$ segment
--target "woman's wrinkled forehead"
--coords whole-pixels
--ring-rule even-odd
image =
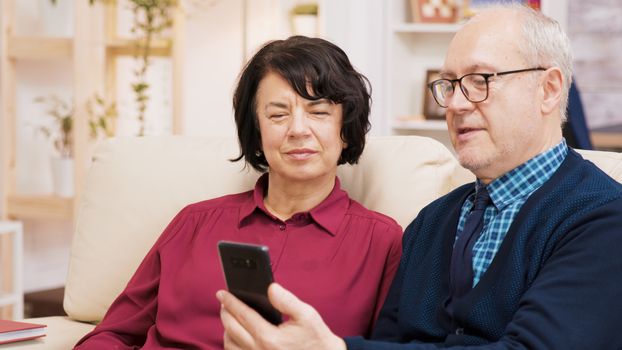
[[[295,70],[287,69],[281,69],[271,68],[267,73],[263,75],[262,80],[271,73],[273,73],[284,79],[297,94],[307,99],[313,100],[317,99],[326,98],[325,93],[325,83],[316,72],[313,67],[304,67],[308,69],[299,69]]]

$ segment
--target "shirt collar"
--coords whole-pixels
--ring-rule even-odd
[[[502,210],[508,205],[521,198],[527,197],[548,180],[559,167],[564,160],[568,152],[568,147],[564,138],[561,142],[544,152],[536,156],[490,183],[487,188],[493,203],[498,210]],[[476,186],[476,190],[484,185],[477,179]]]
[[[351,203],[346,192],[341,189],[339,178],[335,178],[335,184],[329,195],[318,205],[310,210],[308,213],[311,218],[331,235],[335,237]],[[258,211],[273,218],[273,217],[266,208],[264,202],[264,195],[268,187],[268,173],[261,176],[257,181],[253,193],[253,199],[245,204],[241,209],[238,225],[242,225],[244,220]]]
[[[346,192],[341,189],[339,178],[335,177],[335,184],[331,192],[326,199],[317,206],[310,210],[310,214],[313,219],[329,233],[334,236],[336,235],[350,205],[350,200]]]

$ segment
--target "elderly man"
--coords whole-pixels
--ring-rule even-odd
[[[435,99],[446,111],[447,122],[452,142],[461,164],[476,175],[477,181],[459,188],[425,207],[404,233],[402,260],[370,340],[359,337],[339,339],[325,326],[317,312],[278,285],[270,286],[269,295],[274,306],[290,318],[279,327],[272,326],[230,294],[220,291],[217,295],[223,306],[221,318],[225,327],[225,344],[228,349],[434,349],[438,347],[504,349],[622,349],[622,282],[622,186],[567,146],[561,132],[571,77],[571,57],[568,39],[556,22],[539,13],[518,5],[499,5],[484,11],[472,19],[456,34],[449,47],[440,79],[429,84]]]

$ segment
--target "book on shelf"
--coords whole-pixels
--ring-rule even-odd
[[[0,319],[0,344],[2,344],[33,339],[45,336],[46,329],[46,325]]]

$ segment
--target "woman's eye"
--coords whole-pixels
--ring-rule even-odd
[[[269,119],[276,120],[280,120],[285,118],[286,116],[286,114],[273,114],[269,116]]]
[[[318,110],[314,111],[309,112],[314,115],[329,115],[329,113],[330,112],[321,110]]]

